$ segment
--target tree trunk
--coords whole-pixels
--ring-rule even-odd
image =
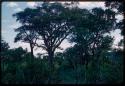
[[[49,64],[53,69],[53,62],[54,54],[51,50],[48,54],[50,54],[48,56]]]
[[[52,82],[52,78],[54,67],[53,60],[54,56],[54,52],[50,51],[48,51],[48,56],[49,66],[50,72],[50,76],[48,80],[48,83],[51,84]]]
[[[34,57],[33,52],[33,47],[31,42],[30,44],[31,54],[31,58],[33,58]]]

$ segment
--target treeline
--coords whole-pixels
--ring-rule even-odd
[[[123,67],[123,54],[122,56],[123,51],[120,49],[112,49],[113,39],[110,35],[105,35],[111,32],[110,31],[114,30],[123,23],[117,23],[115,18],[116,14],[113,10],[109,8],[105,9],[99,8],[94,8],[90,10],[78,8],[77,3],[64,3],[66,4],[44,2],[42,5],[39,5],[35,8],[27,8],[20,12],[16,13],[13,16],[23,25],[18,28],[14,29],[17,33],[15,38],[15,42],[21,41],[24,42],[29,43],[31,52],[29,53],[21,48],[12,49],[8,49],[9,47],[6,42],[2,41],[2,50],[1,54],[2,58],[1,57],[2,67],[2,82],[7,84],[11,83],[16,84],[20,83],[37,84],[77,84],[110,83],[122,83]],[[65,38],[71,43],[75,43],[74,46],[67,49],[62,53],[55,53],[55,49],[62,49],[60,45]],[[42,57],[42,60],[40,56],[34,56],[34,47],[42,48],[47,51],[48,55]],[[120,44],[123,44],[123,40],[122,40]]]
[[[31,58],[29,53],[25,50],[23,50],[20,46],[19,48],[11,49],[5,49],[5,51],[1,52],[1,82],[5,84],[49,84],[49,79],[50,75],[52,80],[51,83],[52,84],[100,84],[111,83],[115,84],[118,83],[122,83],[123,79],[123,51],[119,50],[114,50],[111,52],[105,52],[99,55],[101,55],[98,64],[97,61],[90,59],[87,65],[84,64],[80,58],[81,57],[77,55],[76,52],[80,52],[73,49],[76,47],[67,49],[64,53],[55,53],[54,62],[54,69],[52,73],[51,72],[49,68],[49,64],[47,58],[47,56],[43,56],[43,59],[40,58],[42,57],[37,57]],[[7,47],[5,46],[4,46],[5,48]]]

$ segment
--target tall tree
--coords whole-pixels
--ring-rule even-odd
[[[48,55],[48,59],[51,69],[49,70],[52,70],[54,66],[53,63],[54,53],[57,48],[59,48],[59,46],[66,37],[71,33],[71,29],[74,28],[73,22],[71,17],[72,12],[71,9],[68,8],[63,6],[61,3],[51,3],[45,2],[40,5],[39,5],[35,8],[27,8],[23,11],[15,14],[16,17],[18,22],[22,23],[22,27],[24,28],[20,28],[20,31],[25,29],[29,28],[29,29],[25,31],[30,31],[30,34],[32,30],[35,31],[36,35],[37,33],[40,41],[41,39],[41,43],[39,46],[38,43],[34,43],[34,45],[41,47],[47,51]],[[26,37],[27,40],[27,38],[28,37],[23,35],[23,41]],[[30,35],[33,36],[33,34]],[[34,39],[30,40],[33,41],[33,40]],[[29,43],[29,38],[28,41]],[[50,80],[51,82],[51,77]]]
[[[42,47],[48,52],[48,58],[50,65],[53,65],[53,59],[55,50],[56,50],[65,38],[69,35],[71,30],[73,27],[70,16],[68,15],[72,13],[71,12],[70,9],[64,7],[62,4],[58,3],[43,3],[42,6],[38,6],[36,9],[38,13],[37,14],[39,15],[35,16],[34,15],[33,23],[34,27],[36,27],[35,31],[36,31],[44,42],[41,46]]]
[[[82,47],[79,47],[84,49],[82,49],[83,53],[85,50],[86,54],[87,52],[89,53],[93,53],[93,56],[94,54],[94,50],[97,48],[102,46],[103,38],[105,37],[104,34],[106,33],[110,33],[110,31],[114,29],[115,17],[114,15],[116,14],[112,11],[108,9],[106,10],[104,10],[100,8],[94,8],[93,7],[92,12],[90,12],[84,9],[83,16],[80,17],[78,21],[81,23],[77,24],[76,28],[77,26],[77,28],[74,29],[73,34],[70,41],[73,42],[71,41],[78,43],[76,44]],[[93,49],[93,52],[92,51]],[[90,51],[92,52],[89,52]]]
[[[105,2],[105,6],[112,10],[115,10],[113,9],[117,10],[117,15],[121,15],[124,16],[125,14],[124,6],[125,2],[124,0],[122,1],[110,1],[106,0]],[[125,18],[121,19],[123,20],[118,21],[116,25],[118,25],[115,27],[121,30],[121,35],[123,35],[123,39],[121,39],[121,43],[125,44],[125,31],[124,24]],[[125,49],[125,45],[121,45],[124,47]],[[118,45],[119,47],[119,44]],[[125,51],[124,50],[124,52],[125,52]]]
[[[115,17],[115,12],[111,11],[113,10],[108,9],[104,10],[100,8],[94,8],[90,11],[86,11],[88,10],[83,9],[84,13],[83,11],[81,18],[78,18],[79,25],[77,22],[76,27],[75,29],[74,27],[73,34],[71,37],[71,40],[69,41],[77,43],[76,44],[76,46],[74,47],[78,47],[76,49],[78,50],[77,54],[80,59],[81,57],[80,63],[84,63],[86,66],[87,67],[88,62],[90,59],[94,61],[92,62],[96,62],[97,63],[93,63],[93,67],[95,67],[99,66],[99,61],[101,53],[105,50],[109,49],[111,47],[113,38],[109,37],[111,36],[106,36],[103,34],[107,33],[111,33],[109,32],[115,29],[114,26],[116,20]]]

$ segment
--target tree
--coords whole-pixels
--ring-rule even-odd
[[[85,62],[83,62],[86,66],[86,70],[87,68],[88,63],[92,60],[93,64],[93,68],[96,67],[98,71],[99,71],[98,67],[99,69],[100,60],[99,62],[101,56],[99,55],[105,51],[106,51],[111,48],[112,42],[113,42],[113,38],[110,36],[104,36],[105,33],[111,33],[109,32],[115,29],[114,27],[115,21],[115,12],[111,11],[113,10],[108,9],[104,10],[100,8],[94,8],[90,11],[88,11],[84,9],[83,16],[80,17],[78,21],[80,22],[78,25],[78,22],[75,29],[74,27],[73,33],[70,40],[71,42],[75,42],[76,44],[76,46],[75,46],[78,52],[76,52],[78,57],[82,59],[80,60]],[[98,79],[95,79],[95,83],[96,81]]]
[[[70,41],[73,42],[78,43],[75,45],[81,46],[78,48],[81,48],[81,54],[82,56],[82,52],[90,54],[94,54],[93,55],[95,54],[95,49],[97,52],[98,48],[101,48],[104,43],[102,42],[106,39],[107,40],[111,38],[108,36],[104,36],[105,33],[109,33],[110,31],[114,29],[114,26],[113,26],[115,22],[114,15],[115,14],[111,11],[109,9],[104,11],[103,9],[99,8],[94,8],[93,7],[92,12],[90,12],[85,10],[83,15],[86,17],[82,17],[78,19],[80,19],[79,22],[81,21],[81,23],[77,24],[77,27],[76,25],[77,28],[75,28],[72,36]],[[109,12],[113,14],[111,14],[109,16]],[[85,13],[86,11],[86,15]],[[107,48],[106,46],[105,48]]]
[[[115,10],[113,9],[117,10],[117,15],[124,15],[124,12],[125,14],[123,7],[124,9],[124,1],[106,1],[105,4],[105,6],[112,10]],[[123,22],[125,21],[123,18],[122,20],[118,21],[116,25],[117,25],[116,28],[121,29],[121,36],[122,34],[125,38],[124,33],[125,35],[124,31],[125,33],[124,24]]]
[[[37,25],[38,28],[36,29],[39,35],[41,36],[42,40],[44,40],[44,44],[43,44],[45,49],[48,53],[49,56],[48,57],[49,61],[52,66],[53,63],[52,62],[55,50],[57,49],[62,42],[69,34],[71,30],[73,27],[72,22],[71,24],[70,16],[67,16],[70,14],[70,10],[68,8],[64,8],[61,4],[57,3],[52,3],[54,4],[49,3],[45,3],[41,5],[43,6],[41,7],[36,8],[39,10],[39,14],[41,13],[41,15],[36,17],[35,20],[34,26],[35,25]],[[43,10],[42,13],[40,10]]]
[[[37,33],[40,41],[41,39],[41,45],[40,45],[37,43],[32,43],[35,45],[39,47],[41,47],[47,51],[48,55],[48,60],[51,67],[53,70],[53,63],[54,53],[57,48],[59,48],[59,46],[62,42],[71,32],[71,29],[75,26],[72,24],[71,15],[70,17],[71,12],[69,8],[65,8],[62,4],[58,3],[50,3],[46,2],[41,5],[38,5],[35,9],[27,8],[23,11],[15,14],[16,17],[19,22],[23,24],[20,29],[19,31],[23,30],[28,28],[28,31],[35,31],[36,35]],[[27,37],[28,35],[25,36],[21,34],[24,40],[26,39],[27,42]],[[33,34],[30,35],[33,36]],[[30,40],[33,41],[33,39]],[[28,41],[29,43],[29,38]],[[24,31],[23,32],[24,34]]]
[[[25,11],[16,14],[17,18],[17,20],[24,24],[30,24],[31,26],[30,30],[35,30],[36,33],[39,34],[39,39],[43,40],[44,43],[39,46],[40,47],[44,48],[48,53],[48,59],[50,63],[51,66],[52,64],[55,50],[56,50],[65,38],[69,35],[70,31],[73,27],[72,23],[71,25],[69,14],[70,14],[70,10],[59,3],[48,3],[46,2],[44,3],[40,6],[36,7],[38,8],[32,9],[28,8],[24,10]],[[38,45],[37,43],[36,45]]]
[[[35,46],[35,44],[38,38],[37,36],[38,36],[34,30],[32,29],[30,28],[32,28],[32,24],[30,22],[28,23],[26,22],[30,19],[28,18],[32,18],[32,16],[29,17],[25,17],[26,14],[25,14],[26,13],[30,15],[31,14],[32,15],[33,14],[32,10],[30,14],[29,8],[28,7],[26,10],[25,8],[25,13],[24,12],[22,11],[18,13],[15,13],[13,16],[17,18],[17,22],[18,21],[23,25],[21,26],[20,27],[15,29],[16,33],[17,31],[18,33],[15,38],[14,42],[16,42],[20,41],[25,42],[30,44],[31,53],[31,57],[34,57],[33,52],[33,50]]]
[[[105,2],[105,6],[112,10],[115,10],[113,9],[117,10],[117,15],[125,15],[124,5],[125,3],[124,1],[110,1],[106,0]],[[125,39],[125,33],[124,24],[125,19],[123,18],[122,20],[118,21],[116,25],[118,25],[115,27],[121,30],[121,34],[122,36],[123,34],[124,38],[120,41],[124,44],[125,44],[125,41],[123,39]],[[119,46],[119,45],[118,44],[118,46]],[[125,49],[125,46],[124,47]]]
[[[6,60],[4,61],[9,61],[16,62],[22,59],[22,57],[26,52],[27,51],[22,49],[24,48],[20,47],[19,48],[11,49],[8,50],[3,53],[4,59],[3,57],[3,61]]]
[[[16,30],[14,31],[19,32],[16,36],[14,42],[17,42],[22,40],[22,42],[25,42],[30,44],[31,53],[31,57],[34,57],[33,52],[33,50],[35,46],[35,44],[37,40],[37,36],[35,32],[36,31],[29,31],[25,29],[30,27],[27,26],[25,25],[23,26],[22,26],[16,29]]]
[[[5,52],[9,50],[8,49],[11,47],[7,44],[9,43],[7,43],[3,40],[1,40],[1,51],[0,56],[1,54],[1,60],[4,59],[5,59]]]
[[[124,12],[125,14],[123,7],[124,9],[124,1],[105,1],[105,6],[112,10],[115,10],[113,9],[117,10],[117,15],[124,15]],[[123,24],[124,20],[123,18],[122,20],[121,20],[117,23],[117,27],[120,29],[121,29],[122,32],[121,33],[123,36],[125,33],[123,32],[125,32],[123,28],[124,28],[124,22]]]
[[[3,52],[8,50],[9,48],[8,42],[7,44],[4,40],[1,40],[1,51]]]

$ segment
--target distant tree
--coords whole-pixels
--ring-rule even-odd
[[[5,51],[6,53],[9,49],[11,47],[7,44],[9,43],[7,43],[3,40],[1,40],[1,50],[0,54],[1,56],[1,60],[5,59],[6,58],[5,55]]]
[[[7,44],[4,40],[1,40],[1,51],[3,52],[8,50],[9,48],[8,42]]]
[[[26,52],[27,51],[22,48],[22,47],[18,47],[20,48],[10,49],[3,53],[4,59],[3,60],[7,61],[11,61],[14,62],[12,61],[16,62],[21,60],[23,56]]]
[[[119,44],[118,42],[118,46],[123,46],[124,45],[123,40],[120,40]]]

